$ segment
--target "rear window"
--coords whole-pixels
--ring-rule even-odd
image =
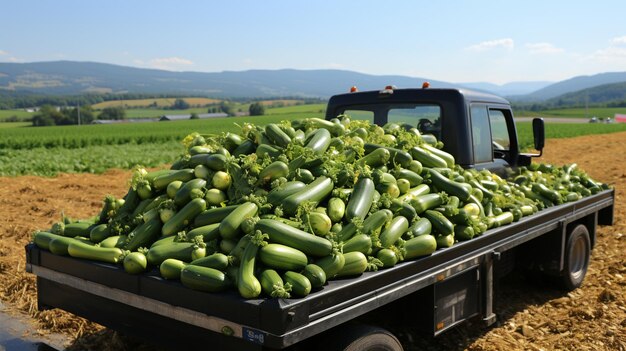
[[[406,105],[394,106],[387,111],[388,121],[400,124],[407,124],[418,129],[423,134],[432,134],[437,137],[438,140],[441,140],[441,108],[439,105],[429,104],[422,104],[418,105]]]

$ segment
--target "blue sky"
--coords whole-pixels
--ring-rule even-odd
[[[60,60],[93,61],[140,67],[172,70],[213,72],[231,70],[294,68],[299,69],[337,68],[379,75],[396,74],[455,82],[485,81],[500,84],[513,81],[545,80],[556,81],[573,77],[611,71],[626,71],[626,1],[552,1],[548,0],[504,1],[370,1],[366,0],[354,1],[206,1],[122,0],[91,1],[71,0],[1,0],[0,27],[0,62],[26,62]]]

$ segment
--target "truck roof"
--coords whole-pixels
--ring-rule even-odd
[[[341,105],[368,104],[379,99],[383,99],[395,102],[433,102],[455,100],[462,98],[466,103],[477,102],[504,104],[509,105],[507,100],[499,96],[492,94],[468,89],[448,88],[419,88],[391,89],[387,89],[339,94],[330,98],[329,105]]]

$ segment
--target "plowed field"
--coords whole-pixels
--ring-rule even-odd
[[[523,277],[513,277],[498,285],[495,308],[499,318],[497,325],[487,328],[477,323],[464,325],[434,340],[424,336],[397,331],[407,350],[626,350],[626,239],[624,235],[626,208],[624,201],[626,185],[626,132],[602,135],[548,140],[545,154],[539,161],[558,165],[575,162],[595,179],[608,183],[616,188],[615,226],[600,228],[587,277],[582,287],[570,293],[563,293],[550,284],[525,281]],[[24,248],[34,230],[48,227],[60,218],[62,211],[72,218],[85,218],[98,213],[104,194],[122,196],[127,190],[130,172],[113,170],[101,175],[79,174],[66,174],[53,178],[30,177],[0,178],[0,297],[13,313],[28,314],[37,333],[61,332],[69,337],[69,348],[77,350],[134,350],[148,347],[63,311],[56,310],[41,312],[36,310],[36,288],[34,276],[24,272]]]

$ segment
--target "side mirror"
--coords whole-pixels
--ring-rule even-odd
[[[534,148],[541,153],[537,156],[541,156],[545,143],[545,131],[544,122],[543,118],[534,118],[532,122],[534,141]]]

